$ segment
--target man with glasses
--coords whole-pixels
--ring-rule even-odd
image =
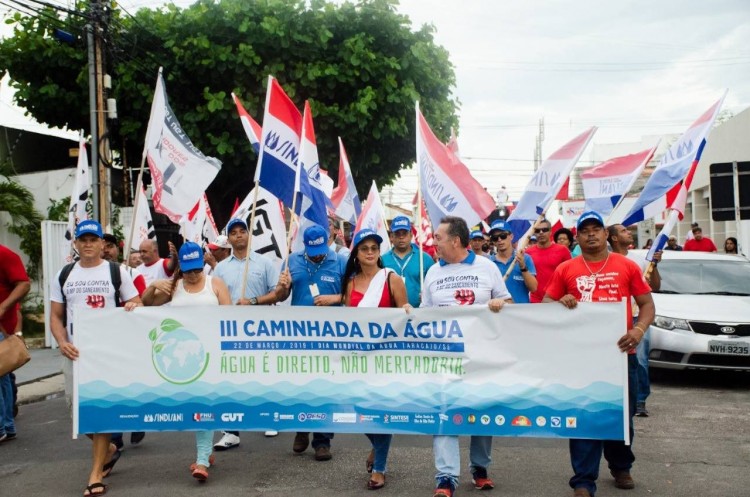
[[[545,219],[536,224],[534,232],[537,238],[537,243],[526,250],[526,252],[532,259],[536,268],[537,290],[530,293],[530,299],[531,303],[539,303],[543,300],[548,282],[555,270],[561,263],[571,259],[571,254],[567,247],[554,243],[551,238],[551,223]]]
[[[490,235],[490,240],[495,247],[497,253],[490,259],[496,264],[504,278],[507,287],[515,303],[530,303],[529,293],[536,291],[538,285],[536,277],[536,270],[532,258],[522,250],[516,251],[513,247],[513,233],[504,220],[497,220],[491,224]],[[505,276],[514,260],[516,262],[509,275]]]
[[[393,249],[382,255],[382,260],[385,267],[392,269],[403,279],[406,287],[408,300],[413,307],[419,307],[421,300],[420,255],[418,246],[412,243],[411,221],[404,216],[397,216],[392,220],[390,238]],[[425,275],[434,262],[432,258],[426,253],[422,251],[422,269]]]

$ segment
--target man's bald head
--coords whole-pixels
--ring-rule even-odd
[[[139,247],[139,251],[141,258],[142,262],[147,265],[151,265],[159,260],[158,245],[155,240],[146,240],[141,243]]]

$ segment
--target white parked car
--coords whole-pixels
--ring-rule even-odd
[[[656,318],[649,331],[651,340],[649,358],[651,367],[675,369],[701,369],[750,370],[750,262],[746,257],[712,253],[664,251],[662,261],[658,266],[661,277],[661,291],[653,293],[656,310]],[[644,256],[646,251],[631,251]]]

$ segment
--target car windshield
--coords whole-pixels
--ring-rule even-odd
[[[661,278],[661,284],[660,293],[695,294],[742,295],[750,295],[750,262],[742,259],[736,260],[662,260],[658,267]]]

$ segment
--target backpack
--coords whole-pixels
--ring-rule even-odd
[[[116,306],[119,307],[123,306],[120,297],[121,276],[119,264],[108,260],[109,264],[111,281],[115,290],[115,296]],[[66,305],[66,297],[64,291],[64,285],[76,263],[75,261],[64,266],[61,271],[58,280],[60,285],[63,301],[63,305]]]

